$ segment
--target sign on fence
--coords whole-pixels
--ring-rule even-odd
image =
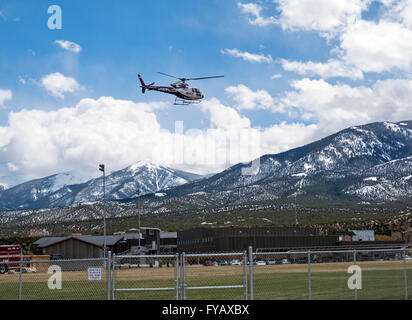
[[[88,270],[88,280],[91,281],[101,281],[102,279],[102,268],[94,267],[89,267]]]

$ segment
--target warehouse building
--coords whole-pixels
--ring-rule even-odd
[[[342,241],[338,235],[320,235],[319,230],[313,228],[291,227],[256,227],[252,228],[232,227],[226,228],[197,228],[178,232],[177,239],[177,247],[179,253],[194,253],[244,251],[251,245],[256,252],[270,252],[294,250],[334,250],[369,249],[401,247],[405,246],[404,242],[394,241]]]
[[[104,257],[104,245],[105,241],[104,236],[78,235],[72,235],[64,237],[45,237],[38,240],[34,243],[36,254],[50,255],[52,258],[67,259],[99,258]],[[106,236],[106,243],[107,251],[110,251],[114,253],[119,253],[125,251],[135,242],[137,242],[137,234],[129,234],[125,235],[114,235]]]
[[[241,251],[247,250],[249,246],[256,248],[283,248],[294,247],[317,246],[329,246],[335,244],[338,240],[338,236],[320,236],[318,229],[295,227],[256,227],[252,228],[231,227],[227,228],[197,228],[178,232],[177,241],[178,252],[218,252]]]
[[[164,232],[159,229],[153,228],[141,228],[146,231],[145,236],[141,235],[140,242],[140,250],[139,247],[139,239],[137,233],[123,233],[115,235],[110,235],[106,236],[106,244],[107,250],[115,254],[127,254],[131,253],[154,254],[172,254],[177,252],[177,232]],[[104,257],[104,252],[105,236],[79,235],[71,235],[64,237],[45,237],[38,240],[34,243],[35,249],[35,254],[48,255],[52,258],[57,259],[73,259],[100,258]]]

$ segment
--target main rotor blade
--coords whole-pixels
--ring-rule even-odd
[[[182,78],[179,78],[168,74],[161,72],[157,72],[160,74],[170,77],[177,79],[182,80]]]
[[[185,80],[197,80],[208,79],[217,78],[221,78],[225,76],[208,76],[210,77],[205,77],[193,78],[189,78]]]
[[[157,72],[160,74],[177,79],[178,79],[184,82],[186,81],[197,80],[210,79],[217,78],[221,78],[225,76],[212,76],[206,77],[190,78],[181,78],[170,75],[162,72]]]

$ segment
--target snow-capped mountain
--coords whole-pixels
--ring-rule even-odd
[[[217,203],[232,201],[248,202],[290,197],[296,194],[305,194],[324,199],[332,199],[338,197],[348,197],[354,200],[399,200],[412,194],[409,190],[412,182],[412,121],[403,121],[398,123],[382,122],[349,128],[310,144],[278,154],[261,156],[259,169],[255,175],[243,175],[242,170],[252,164],[239,164],[209,178],[198,181],[169,190],[168,197],[176,197],[203,193],[210,194]],[[373,179],[376,175],[380,178]]]
[[[47,201],[45,201],[48,197],[66,185],[76,184],[82,182],[79,178],[72,174],[67,172],[68,173],[61,173],[49,176],[44,178],[32,180],[18,185],[11,188],[0,191],[0,208],[4,209],[13,208],[24,208],[29,207],[34,203],[38,203],[40,207],[44,204],[47,205]]]
[[[332,206],[343,201],[347,204],[402,201],[411,202],[412,190],[412,121],[404,121],[397,123],[381,122],[348,128],[316,142],[278,154],[265,155],[259,158],[260,167],[254,176],[242,174],[244,168],[250,167],[252,163],[238,164],[210,177],[203,177],[153,164],[136,164],[106,176],[106,199],[123,200],[119,206],[130,205],[128,213],[113,209],[116,217],[133,214],[134,201],[127,202],[129,197],[132,201],[138,188],[145,195],[140,203],[145,213],[198,212],[212,208],[234,210],[257,209],[265,207],[277,208],[297,197],[300,203]],[[7,209],[67,206],[82,203],[102,200],[102,178],[94,179],[81,184],[67,185],[57,190],[46,183],[48,178],[33,181],[0,192],[0,208]],[[74,208],[51,209],[53,218],[47,210],[6,212],[0,213],[0,222],[10,223],[14,221],[19,224],[25,218],[27,223],[38,223],[42,221],[67,221],[86,218],[92,213],[88,210]],[[115,201],[110,204],[116,206]]]
[[[30,181],[0,192],[0,209],[4,210],[15,209],[36,208],[57,207],[68,206],[73,204],[98,201],[103,199],[103,177],[97,178],[81,183],[72,175],[68,173],[62,173],[43,178]],[[140,162],[106,176],[105,179],[106,199],[111,200],[118,200],[128,198],[132,198],[136,196],[136,191],[140,190],[141,194],[151,193],[187,183],[201,178],[202,176],[178,170],[171,169],[157,164]]]

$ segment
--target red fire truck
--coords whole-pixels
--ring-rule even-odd
[[[21,249],[20,245],[0,245],[0,274],[4,274],[8,272],[8,270],[12,269],[16,269],[19,268],[19,264],[15,263],[9,263],[11,262],[16,261],[21,261],[22,258]]]

